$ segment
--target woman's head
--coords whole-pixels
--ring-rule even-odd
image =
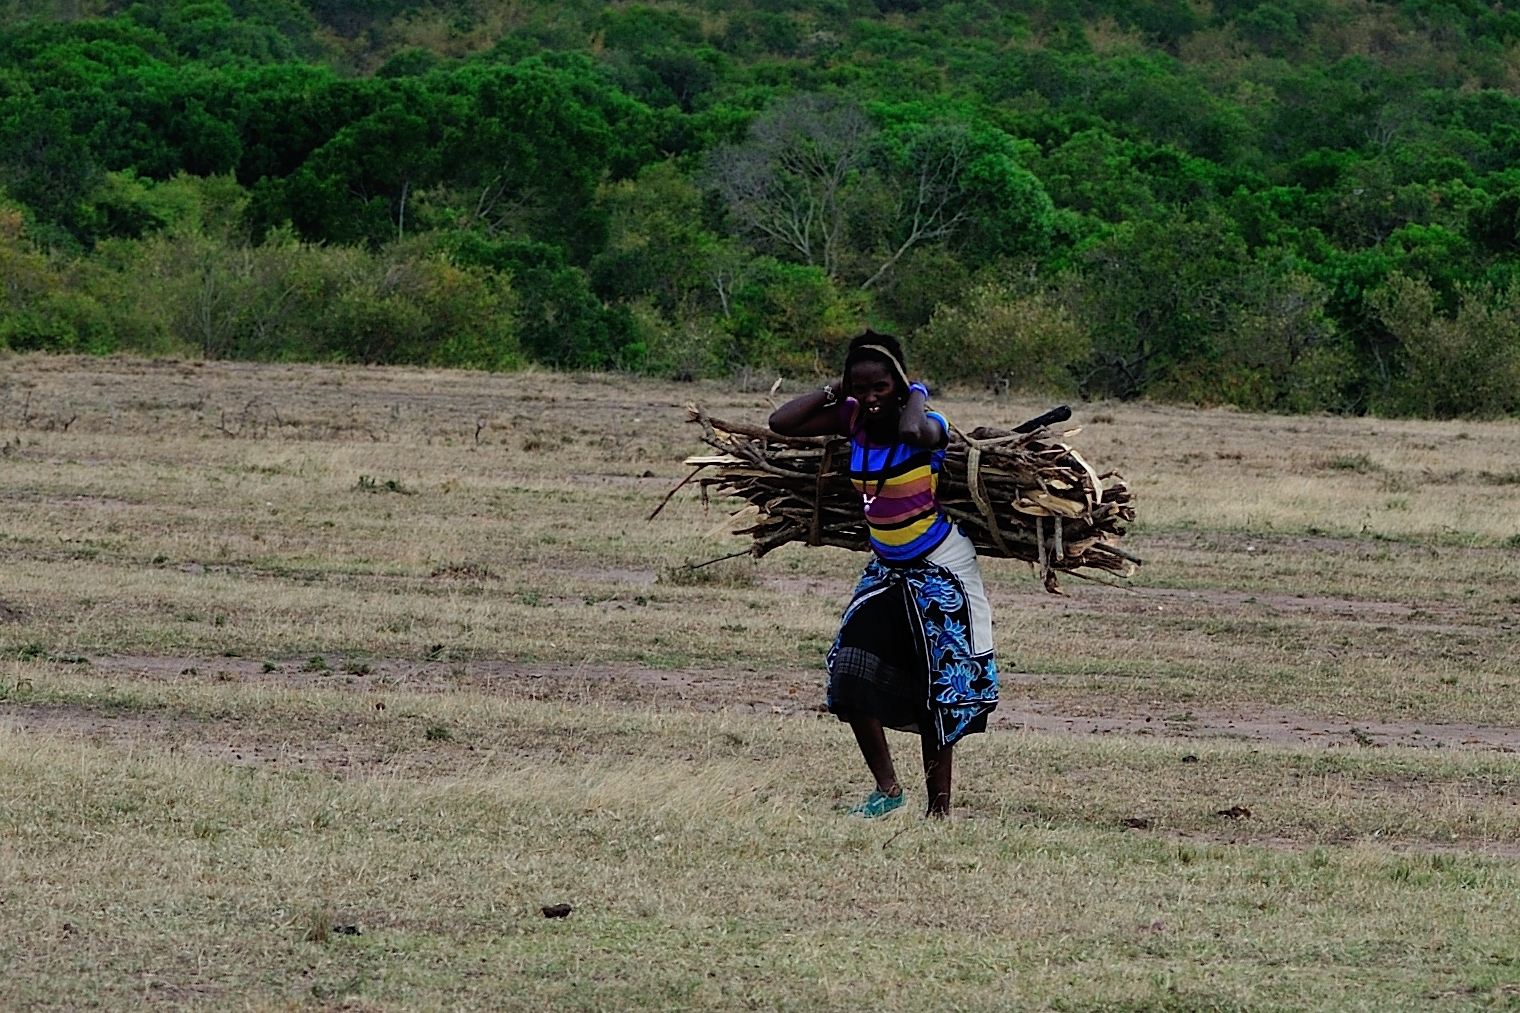
[[[843,394],[857,401],[868,425],[879,424],[895,429],[898,411],[908,398],[909,386],[904,367],[901,345],[894,336],[868,330],[852,340],[846,357],[843,381]]]
[[[844,393],[864,401],[864,394],[874,390],[877,397],[899,402],[906,400],[909,384],[906,374],[901,344],[894,335],[876,332],[868,329],[851,340],[845,361],[843,381]]]

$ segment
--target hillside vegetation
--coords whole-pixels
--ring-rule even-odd
[[[531,360],[565,368],[630,369],[679,378],[764,369],[805,376],[833,367],[842,339],[866,322],[905,334],[917,367],[945,381],[1239,405],[1253,409],[1459,416],[1520,410],[1520,167],[1520,15],[1472,1],[1026,0],[1019,2],[784,0],[636,5],[530,0],[147,0],[133,4],[10,0],[0,30],[0,344],[28,349],[511,367]]]

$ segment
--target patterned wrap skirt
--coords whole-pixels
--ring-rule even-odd
[[[843,719],[862,714],[876,717],[888,728],[934,735],[940,749],[953,744],[967,734],[985,730],[987,717],[999,702],[989,605],[972,543],[957,527],[939,547],[922,559],[890,564],[873,555],[856,588],[828,657],[828,709]]]

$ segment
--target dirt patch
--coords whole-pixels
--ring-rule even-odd
[[[822,696],[824,672],[803,670],[762,672],[745,669],[662,669],[631,663],[566,665],[529,662],[384,659],[373,662],[336,656],[276,661],[221,657],[108,655],[89,659],[96,676],[117,676],[163,682],[235,682],[249,685],[362,692],[395,691],[418,693],[446,693],[466,690],[523,699],[638,705],[655,709],[734,710],[763,713],[786,713],[817,708]]]
[[[0,730],[131,749],[148,743],[169,752],[254,768],[298,774],[320,772],[348,778],[374,776],[428,778],[449,777],[481,769],[500,757],[557,755],[563,744],[555,742],[512,743],[503,735],[488,736],[456,729],[393,699],[377,697],[373,708],[337,709],[292,702],[272,715],[232,710],[200,711],[168,705],[140,706],[127,694],[116,699],[105,693],[100,700],[63,703],[0,702]]]
[[[1440,607],[1428,602],[1417,605],[1399,601],[1241,590],[1166,588],[1086,582],[1075,579],[1066,582],[1071,593],[1060,596],[1010,586],[1008,575],[988,569],[987,578],[995,609],[1019,612],[1153,613],[1214,618],[1268,619],[1289,618],[1306,620],[1339,628],[1349,624],[1388,628],[1404,632],[1464,634],[1490,634],[1488,627],[1462,622],[1461,606]],[[813,576],[796,576],[767,569],[763,564],[756,573],[759,588],[791,595],[811,594],[842,601],[848,598],[854,586],[853,580]],[[655,569],[581,568],[565,571],[566,576],[605,583],[647,586],[658,581]]]
[[[399,748],[396,735],[377,735],[371,730],[311,727],[306,722],[286,719],[278,729],[235,722],[152,713],[116,712],[107,707],[0,705],[0,727],[12,732],[54,736],[101,745],[127,746],[154,743],[172,754],[183,754],[250,767],[299,771],[322,771],[357,776],[363,774],[446,774],[462,766],[453,756],[459,749]]]
[[[1327,748],[1383,748],[1389,746],[1476,751],[1513,752],[1520,750],[1520,728],[1423,721],[1388,721],[1372,718],[1353,720],[1257,706],[1177,711],[1175,707],[1151,707],[1118,704],[1071,708],[1044,704],[1033,698],[1008,699],[1006,695],[990,722],[992,726],[1059,734],[1156,736],[1161,738],[1233,740],[1284,746],[1317,746]],[[1003,675],[1004,684],[1038,683],[1042,676]]]
[[[1447,844],[1436,842],[1403,839],[1395,840],[1376,835],[1364,835],[1331,842],[1299,839],[1268,835],[1253,835],[1247,832],[1179,832],[1163,832],[1157,835],[1179,846],[1204,847],[1211,845],[1260,847],[1285,852],[1300,853],[1331,844],[1343,847],[1365,846],[1398,854],[1427,855],[1475,856],[1511,860],[1520,858],[1520,842],[1484,840],[1466,840]],[[1134,833],[1148,833],[1136,829]]]
[[[837,598],[847,597],[853,589],[853,583],[847,580],[822,577],[800,577],[768,572],[763,567],[756,572],[758,587],[787,594],[814,594]],[[657,583],[659,573],[653,569],[578,568],[564,572],[567,576],[590,581],[648,586]]]
[[[1418,607],[1399,602],[1314,595],[1222,590],[1193,590],[1138,587],[1097,591],[1078,608],[1097,608],[1134,613],[1169,612],[1175,615],[1196,615],[1211,618],[1269,619],[1284,618],[1310,620],[1326,629],[1367,626],[1408,633],[1489,634],[1490,628],[1461,622],[1460,608],[1437,609],[1428,602]]]
[[[1407,617],[1416,611],[1412,606],[1398,602],[1341,598],[1312,595],[1292,595],[1222,590],[1193,590],[1150,588],[1133,588],[1130,593],[1139,599],[1203,604],[1239,608],[1259,606],[1321,616],[1330,615],[1353,619],[1367,616],[1387,618]]]
[[[627,584],[645,586],[653,585],[657,579],[657,572],[653,569],[599,568],[582,568],[564,572],[568,576],[598,583]]]
[[[464,690],[520,699],[609,704],[664,710],[730,711],[784,715],[821,712],[826,673],[819,669],[757,671],[746,669],[662,669],[631,663],[568,665],[494,661],[400,660],[363,661],[338,657],[270,662],[239,658],[112,655],[91,659],[94,674],[166,682],[236,682],[259,686],[326,689],[348,692],[450,693]],[[995,729],[1096,736],[1125,735],[1192,740],[1228,740],[1293,747],[1354,748],[1396,747],[1501,752],[1520,752],[1520,728],[1467,723],[1337,717],[1256,705],[1178,709],[1178,704],[1151,706],[1122,701],[1050,702],[1040,699],[1039,687],[1052,683],[1051,676],[1005,671],[1003,700],[989,724]]]

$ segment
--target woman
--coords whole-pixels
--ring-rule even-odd
[[[928,816],[949,815],[953,745],[964,735],[982,730],[998,699],[990,611],[972,543],[940,510],[936,494],[938,473],[949,441],[945,417],[926,409],[927,388],[907,380],[900,344],[894,336],[867,331],[850,342],[841,387],[830,385],[782,405],[770,416],[769,427],[784,435],[845,435],[850,441],[849,477],[862,496],[873,551],[828,657],[828,708],[851,726],[877,788],[852,814],[870,818],[886,815],[905,804],[883,728],[919,733],[928,792]]]

